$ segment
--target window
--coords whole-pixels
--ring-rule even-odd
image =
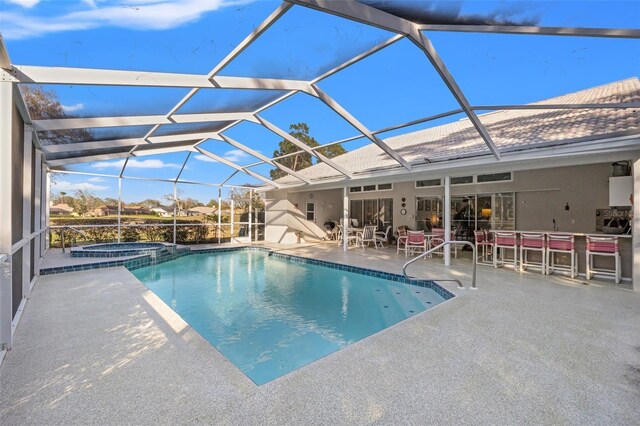
[[[474,181],[473,176],[464,176],[460,177],[452,177],[450,181],[451,185],[455,185],[473,183]]]
[[[350,193],[366,192],[379,191],[392,190],[393,188],[393,184],[389,183],[387,184],[369,185],[353,187],[350,187],[349,190]]]
[[[441,179],[430,179],[428,180],[424,180],[416,181],[416,188],[427,187],[441,186]]]
[[[306,220],[313,221],[315,221],[315,202],[307,202],[306,205]]]
[[[508,181],[512,180],[512,177],[511,172],[507,172],[503,173],[497,173],[491,174],[477,175],[477,182],[479,183],[492,182],[504,181]]]

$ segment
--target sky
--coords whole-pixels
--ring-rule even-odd
[[[0,29],[13,64],[96,68],[206,74],[281,3],[267,0],[0,0]],[[518,104],[532,102],[615,81],[640,75],[640,40],[598,38],[425,32],[471,104]],[[457,108],[457,103],[421,51],[404,39],[318,84],[371,131]],[[388,32],[295,5],[261,37],[219,74],[309,80],[394,35]],[[527,1],[505,2],[464,1],[446,3],[464,15],[493,15],[514,20],[532,20],[543,26],[640,28],[640,2],[564,1]],[[189,89],[88,86],[44,86],[56,94],[67,113],[83,117],[166,114]],[[297,94],[261,113],[266,119],[287,130],[291,123],[306,122],[319,143],[326,143],[359,134],[324,104],[305,94]],[[248,111],[282,93],[273,91],[203,89],[178,112]],[[138,157],[128,162],[125,176],[174,179],[186,160],[186,152]],[[180,179],[220,184],[235,170],[192,152]],[[230,137],[270,157],[281,139],[256,124],[244,122],[225,132]],[[114,178],[69,175],[57,176],[54,191],[88,189],[102,197],[115,197],[118,183]],[[160,197],[171,192],[171,185],[126,179],[123,184],[123,200],[128,202]],[[202,147],[242,165],[253,164],[257,159],[223,142],[210,139]],[[103,140],[144,136],[149,127],[138,126],[91,130]],[[70,170],[117,175],[123,164],[116,160],[69,166]],[[182,194],[205,201],[217,197],[217,186],[179,185]],[[230,184],[262,183],[240,172],[228,180]],[[195,126],[161,126],[158,134],[190,129]],[[422,125],[380,135],[385,137],[426,127]],[[348,151],[361,146],[367,141],[359,140],[344,145]],[[269,168],[263,165],[251,169],[267,177]],[[463,119],[460,114],[446,120]]]

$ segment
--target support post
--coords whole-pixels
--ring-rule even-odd
[[[174,212],[173,210],[173,244],[176,244],[176,240],[177,228],[176,230],[177,224],[177,186],[175,182],[173,184]]]
[[[31,205],[33,201],[33,195],[31,189],[32,185],[33,173],[32,167],[33,151],[32,133],[33,129],[32,125],[24,125],[24,132],[23,173],[22,179],[23,185],[23,192],[22,196],[23,202],[23,209],[22,238],[28,240],[27,244],[22,249],[22,298],[26,300],[30,292],[31,274],[31,265],[34,261],[31,257],[31,247],[34,242],[31,238]]]
[[[7,254],[6,263],[0,262],[0,354],[11,348],[12,338],[12,271],[11,266],[12,244],[12,183],[13,177],[12,152],[12,118],[14,109],[13,98],[13,85],[9,82],[0,82],[0,254]],[[4,355],[0,355],[1,360]]]
[[[40,264],[40,260],[42,256],[41,247],[42,235],[41,230],[43,229],[42,220],[43,215],[41,213],[42,209],[41,205],[42,199],[42,184],[43,180],[42,175],[42,155],[40,150],[36,149],[35,153],[34,170],[34,178],[35,182],[34,189],[34,229],[37,233],[33,241],[34,247],[34,257],[33,261],[35,262],[34,270],[36,276],[39,275]]]
[[[219,245],[221,242],[221,231],[222,233],[221,222],[222,208],[221,201],[222,203],[221,194],[221,189],[219,186],[218,193],[218,224],[217,241]]]
[[[633,290],[640,291],[640,158],[633,163],[633,208],[632,231],[632,251],[633,255],[632,276],[632,280]]]
[[[122,191],[122,178],[118,176],[118,204],[117,225],[117,242],[120,243],[121,241],[121,217],[122,203],[121,199]]]
[[[49,210],[50,188],[50,178],[49,173],[46,166],[44,162],[41,163],[42,171],[42,182],[41,205],[41,209],[40,213],[41,217],[41,227],[46,228],[49,224]],[[41,240],[41,257],[44,257],[45,253],[49,246],[49,239],[50,231],[44,232],[44,236]]]
[[[234,242],[234,200],[235,199],[231,198],[231,209],[230,228],[230,242]]]
[[[251,244],[252,240],[252,209],[253,193],[253,189],[249,189],[249,203],[248,222],[249,222],[248,229],[248,233],[249,241]]]
[[[445,184],[444,187],[445,192],[444,197],[444,241],[449,243],[451,232],[451,204],[450,181],[450,177],[446,176],[444,179]],[[448,243],[444,248],[444,262],[445,266],[449,266],[451,262],[451,253],[450,246]]]
[[[347,252],[348,246],[348,239],[349,217],[349,207],[348,188],[346,185],[343,189],[343,230],[342,234],[343,238],[343,251]]]

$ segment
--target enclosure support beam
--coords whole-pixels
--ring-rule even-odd
[[[198,147],[195,147],[196,150],[202,154],[212,159],[224,164],[237,170],[243,172],[264,182],[277,188],[281,188],[281,185],[271,180],[264,177],[259,174],[247,169],[237,165],[234,163],[222,157],[217,155]]]
[[[252,214],[253,192],[254,194],[253,189],[249,189],[249,205],[248,210],[249,208],[248,215],[248,223],[249,221],[248,231],[249,243],[252,243]]]
[[[230,204],[231,215],[230,222],[230,242],[234,243],[235,242],[236,242],[234,238],[234,223],[235,225],[234,216],[234,201],[233,197],[231,197]]]
[[[221,202],[222,204],[222,198],[221,193],[222,195],[222,190],[219,186],[218,191],[218,212],[217,210],[218,216],[218,224],[217,241],[219,245],[221,242],[221,234],[222,230],[221,225],[222,211],[222,207]]]
[[[485,33],[521,34],[528,35],[550,35],[557,36],[590,37],[632,38],[640,38],[640,30],[634,29],[585,28],[563,27],[518,26],[490,25],[458,25],[436,24],[423,24],[419,25],[420,30],[433,31],[458,32]]]
[[[36,261],[31,259],[31,247],[34,242],[31,238],[31,205],[34,199],[32,192],[32,182],[34,175],[32,168],[33,152],[33,126],[28,124],[24,126],[23,177],[22,178],[23,192],[22,196],[23,204],[23,209],[22,238],[29,242],[22,248],[22,299],[27,299],[30,292],[31,285],[31,263]]]
[[[176,244],[177,212],[177,185],[174,181],[173,186],[173,202],[174,206],[173,217],[173,244]]]
[[[122,199],[122,177],[118,177],[118,194],[117,227],[117,240],[119,244],[121,241],[121,221]]]
[[[195,123],[208,122],[219,122],[244,120],[256,122],[252,112],[233,112],[229,113],[212,113],[190,114],[177,114],[168,119],[165,115],[132,116],[92,117],[51,119],[33,120],[37,131],[42,131],[63,130],[83,128],[100,128],[130,126]]]
[[[633,255],[632,266],[632,278],[633,290],[640,291],[640,158],[636,158],[633,164],[633,193],[631,194],[633,202],[632,237],[632,251]]]
[[[348,187],[344,185],[343,190],[343,214],[342,235],[343,239],[342,243],[343,247],[343,251],[347,252],[348,246],[349,210],[349,206]]]
[[[213,86],[222,87],[221,79],[214,80],[214,78],[221,69],[222,69],[243,51],[247,48],[265,31],[283,15],[290,9],[292,5],[288,3],[283,3],[273,12],[248,36],[238,45],[221,61],[208,73],[207,78],[208,82]],[[196,86],[192,86],[192,89],[165,115],[169,120],[173,115],[177,111],[194,96],[197,94],[200,88]],[[160,126],[156,125],[146,134],[145,139],[152,135]],[[260,79],[247,79],[252,83]],[[291,90],[301,90],[298,88],[290,87]],[[307,85],[308,88],[308,83],[304,82],[299,82]],[[252,87],[255,88],[262,88],[260,87]],[[281,85],[277,86],[282,88]]]
[[[495,144],[479,119],[472,109],[468,101],[427,37],[421,33],[418,26],[412,22],[359,2],[352,1],[348,2],[321,0],[288,0],[294,3],[352,20],[405,35],[419,48],[423,51],[450,91],[456,99],[496,159],[500,160],[500,154]]]
[[[218,134],[222,139],[229,144],[261,160],[264,162],[276,167],[283,171],[308,184],[311,182],[311,181],[302,175],[262,154],[223,134]]]
[[[35,275],[38,276],[40,268],[40,260],[42,256],[41,247],[42,234],[41,230],[43,229],[42,224],[41,201],[42,199],[42,170],[43,168],[41,151],[37,148],[35,151],[34,168],[34,214],[35,216],[33,221],[34,225],[34,231],[37,233],[33,241],[34,249]]]
[[[446,242],[450,241],[451,231],[451,191],[450,176],[446,176],[444,180],[444,241]],[[451,260],[451,253],[450,246],[448,243],[444,248],[444,262],[445,266],[450,266]]]
[[[12,263],[12,183],[13,180],[12,149],[13,84],[8,82],[0,82],[0,256],[6,255],[4,262],[0,257],[0,354],[0,360],[4,357],[4,353],[11,348],[12,338]]]
[[[267,129],[302,149],[304,151],[310,154],[340,173],[350,179],[352,176],[346,169],[340,166],[330,159],[320,153],[313,151],[313,149],[296,138],[272,123],[257,115],[256,117],[261,124]]]
[[[376,136],[353,116],[343,107],[316,85],[312,85],[318,98],[326,105],[359,131],[367,138],[383,150],[386,154],[392,158],[406,169],[411,171],[411,165],[406,161],[397,152]]]

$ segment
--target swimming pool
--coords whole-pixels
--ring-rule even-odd
[[[163,263],[132,270],[133,274],[220,352],[258,385],[263,384],[438,304],[452,296],[441,289],[417,286],[361,274],[274,256],[262,251],[232,251],[216,253],[193,254]]]

